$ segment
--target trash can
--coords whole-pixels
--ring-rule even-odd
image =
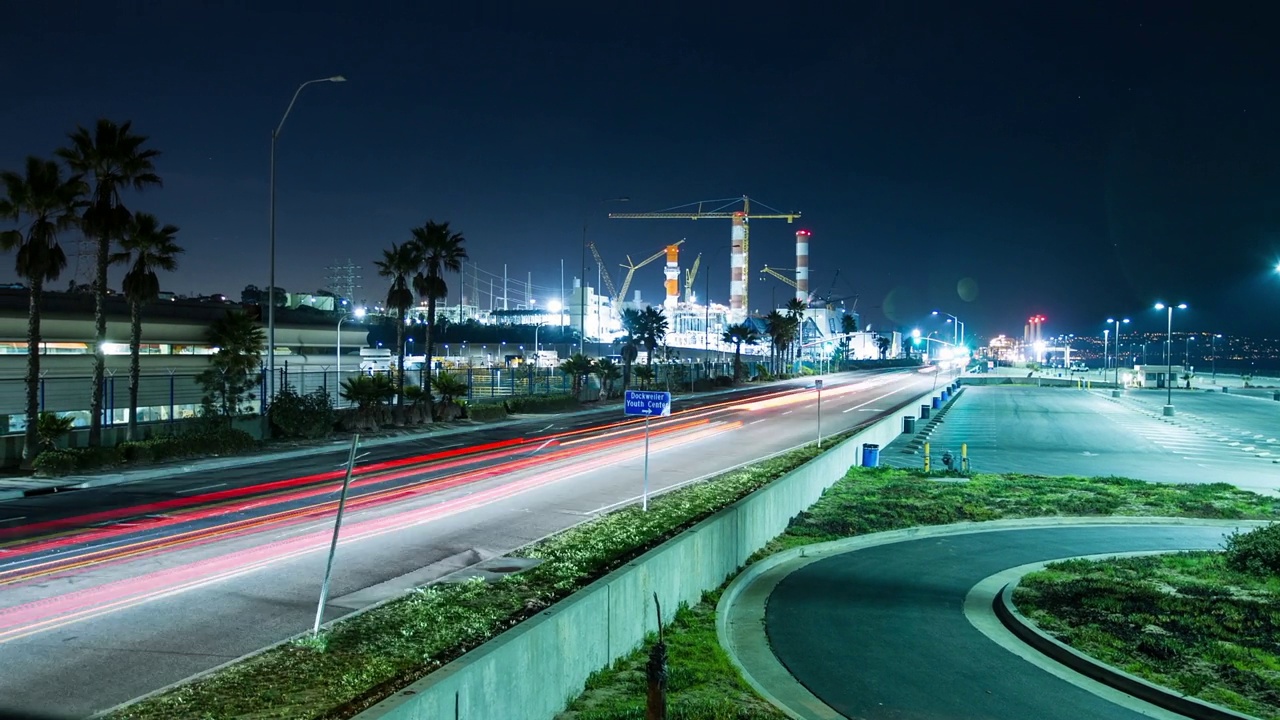
[[[946,403],[950,396],[950,389],[944,389],[940,395],[940,399],[942,403]]]
[[[867,467],[878,467],[879,453],[879,444],[863,444],[862,459],[862,466]]]
[[[916,421],[915,417],[910,415],[906,415],[902,417],[903,423],[903,429],[902,430],[903,434],[914,434]]]
[[[941,405],[941,396],[935,396],[932,398],[931,405],[932,409],[940,409]]]
[[[1280,391],[1275,391],[1277,392],[1273,392],[1273,400],[1278,401],[1280,401]]]
[[[1229,387],[1224,386],[1222,389],[1222,392],[1225,393],[1229,393]]]
[[[931,409],[930,405],[926,404],[922,404],[920,408],[920,419],[929,419]]]

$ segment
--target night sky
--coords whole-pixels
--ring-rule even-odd
[[[328,264],[349,258],[364,266],[364,298],[386,294],[371,260],[426,219],[448,220],[467,236],[469,252],[484,272],[533,278],[540,301],[559,295],[563,257],[568,284],[579,271],[583,221],[620,282],[626,253],[639,260],[684,237],[684,265],[701,251],[715,301],[727,302],[729,222],[607,220],[609,210],[639,212],[746,194],[774,208],[804,212],[799,225],[763,219],[752,224],[752,266],[794,267],[793,236],[799,226],[812,230],[813,287],[822,295],[860,295],[859,309],[875,328],[916,326],[935,308],[962,317],[972,334],[1020,333],[1027,315],[1045,314],[1049,332],[1101,333],[1106,316],[1120,312],[1139,321],[1136,330],[1164,327],[1154,301],[1190,302],[1184,328],[1229,333],[1280,334],[1280,108],[1275,24],[1280,15],[1269,3],[1085,2],[616,3],[90,2],[0,0],[1,167],[17,169],[26,154],[48,155],[78,123],[129,118],[164,154],[158,165],[166,186],[125,201],[182,227],[183,267],[164,286],[180,293],[225,293],[237,298],[245,284],[266,285],[267,189],[269,136],[299,82],[342,73],[350,82],[309,86],[284,127],[278,151],[279,285],[293,292],[323,288]],[[792,291],[752,271],[752,310]],[[661,298],[660,263],[640,273],[634,286],[656,304]],[[629,195],[625,206],[600,201]]]

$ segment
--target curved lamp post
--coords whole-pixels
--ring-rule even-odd
[[[303,89],[312,84],[330,82],[336,83],[347,81],[343,75],[336,75],[331,77],[312,80],[302,83],[295,92],[278,125],[272,132],[270,150],[269,205],[269,272],[270,278],[268,288],[268,369],[267,396],[264,400],[263,407],[268,406],[274,397],[275,381],[274,365],[275,343],[274,303],[276,252],[275,227],[276,223],[275,162],[275,150],[277,141],[289,114]]]

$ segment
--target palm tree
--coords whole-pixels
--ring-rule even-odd
[[[398,361],[397,396],[396,401],[397,412],[403,412],[404,390],[404,356],[406,315],[413,303],[414,297],[409,285],[409,279],[421,265],[420,254],[415,243],[410,242],[403,244],[392,244],[391,248],[383,251],[383,259],[375,262],[379,276],[391,278],[391,284],[386,297],[386,307],[397,312],[396,350]]]
[[[652,366],[648,365],[636,368],[635,375],[640,383],[641,389],[645,389],[654,381],[656,374]]]
[[[765,332],[770,339],[771,354],[770,358],[771,372],[778,373],[777,359],[781,350],[789,341],[789,321],[784,315],[776,310],[772,310],[764,319],[765,325]]]
[[[600,358],[594,361],[592,370],[599,378],[601,382],[603,395],[606,400],[613,396],[613,383],[621,377],[621,371],[617,364],[612,360],[608,358]]]
[[[760,341],[760,333],[752,323],[743,322],[729,326],[722,335],[722,340],[726,343],[731,343],[735,345],[734,366],[734,378],[735,382],[739,381],[741,365],[740,359],[741,345],[746,344],[751,345]]]
[[[254,375],[260,366],[260,360],[265,344],[265,335],[261,326],[245,312],[233,311],[212,323],[206,333],[206,342],[216,350],[209,358],[209,367],[196,378],[204,388],[203,404],[206,414],[225,418],[228,423],[236,416],[252,412],[247,404],[254,399],[253,388],[256,383]]]
[[[621,316],[621,323],[627,334],[623,340],[623,344],[620,352],[623,363],[622,379],[624,392],[630,386],[630,382],[632,365],[636,360],[638,353],[637,349],[643,328],[643,321],[640,312],[633,309],[624,309]]]
[[[100,446],[103,408],[103,388],[105,376],[105,360],[107,275],[113,241],[122,238],[129,222],[130,212],[121,202],[120,192],[129,187],[141,191],[150,186],[161,186],[162,180],[155,172],[153,161],[161,154],[157,150],[141,148],[148,138],[132,133],[130,120],[120,124],[99,118],[93,131],[80,127],[69,135],[70,146],[55,151],[75,171],[94,183],[83,215],[82,224],[85,236],[97,240],[95,281],[93,287],[95,298],[95,320],[94,361],[89,434],[89,446]]]
[[[576,353],[561,363],[560,370],[572,378],[572,391],[576,399],[580,397],[583,381],[595,368],[591,360],[581,353]]]
[[[800,349],[798,345],[803,342],[803,322],[807,308],[807,303],[797,298],[791,298],[785,306],[785,315],[795,328],[789,343],[791,349],[793,360],[798,358]]]
[[[646,365],[651,369],[657,347],[665,337],[669,328],[668,321],[659,309],[649,306],[640,312],[640,342],[645,346],[647,354]]]
[[[161,226],[155,216],[147,213],[135,213],[119,243],[122,251],[111,254],[111,264],[129,264],[129,269],[123,279],[122,288],[130,307],[130,325],[129,415],[127,438],[133,441],[137,432],[137,417],[140,374],[140,349],[142,326],[141,307],[159,298],[160,288],[157,270],[171,272],[177,268],[177,258],[184,250],[173,240],[179,229],[171,223]]]
[[[0,181],[4,194],[0,199],[0,218],[20,223],[25,219],[25,230],[16,229],[0,232],[0,249],[16,252],[16,273],[29,282],[28,351],[26,382],[26,423],[23,463],[27,468],[38,452],[40,349],[41,300],[44,283],[57,279],[66,265],[66,256],[58,242],[58,233],[77,224],[77,210],[83,205],[84,185],[79,175],[64,179],[56,162],[28,156],[23,174],[7,171],[0,174]]]
[[[431,386],[432,359],[434,351],[437,301],[447,297],[448,288],[443,276],[444,272],[460,272],[462,263],[469,258],[464,247],[465,239],[461,233],[451,231],[448,222],[439,223],[428,220],[424,226],[412,230],[413,242],[419,253],[422,269],[413,277],[413,287],[420,298],[425,298],[427,302],[427,314],[424,346],[426,379],[424,385]],[[428,405],[430,408],[430,398],[428,394]]]
[[[881,361],[887,358],[888,353],[892,346],[892,341],[889,337],[877,335],[875,339],[875,342],[878,348]]]

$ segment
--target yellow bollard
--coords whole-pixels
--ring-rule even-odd
[[[924,447],[924,472],[928,474],[931,470],[930,443],[925,442]]]
[[[961,449],[962,467],[962,472],[967,473],[969,469],[969,462],[967,452],[967,443],[962,443]]]

